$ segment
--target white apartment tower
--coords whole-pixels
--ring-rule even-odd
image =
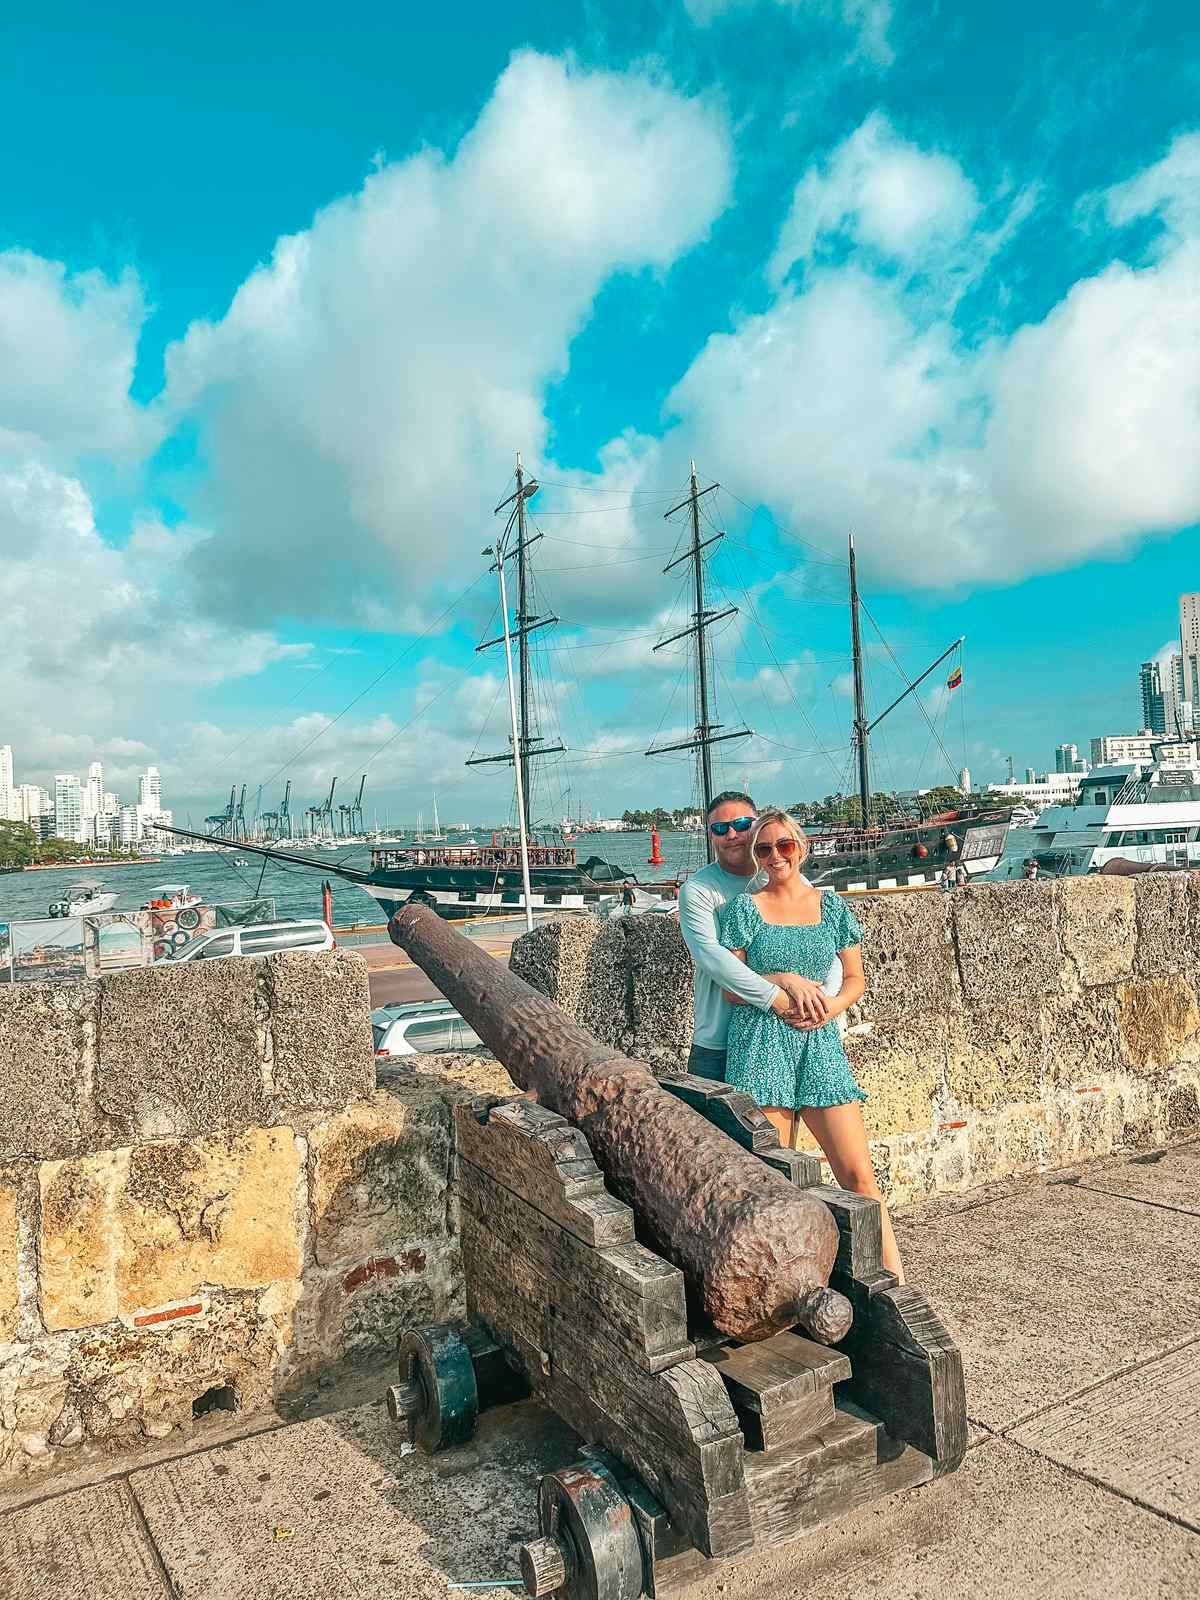
[[[0,748],[0,790],[11,790],[14,786],[14,768],[12,746],[3,744]]]
[[[157,766],[149,766],[139,779],[138,807],[145,811],[157,813],[161,810],[161,778]]]
[[[55,830],[58,837],[81,843],[83,839],[82,789],[78,777],[73,774],[55,774]]]
[[[1189,707],[1200,705],[1200,593],[1180,594],[1179,600],[1180,622],[1180,638],[1182,658],[1182,690],[1179,699]],[[1179,732],[1191,731],[1180,727]]]

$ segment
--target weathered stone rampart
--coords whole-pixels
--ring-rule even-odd
[[[951,895],[928,892],[855,897],[854,910],[865,928],[866,995],[848,1016],[847,1053],[868,1098],[864,1111],[880,1184],[895,1203],[1109,1153],[1119,1146],[1165,1142],[1200,1122],[1200,1010],[1200,874],[1154,873],[1127,880],[1105,877],[975,885]],[[513,946],[512,968],[600,1036],[664,1071],[683,1067],[692,1038],[691,963],[675,921],[646,916],[612,923],[566,922],[537,929]]]
[[[416,1073],[377,1088],[365,963],[351,952],[122,971],[79,986],[0,986],[0,1479],[69,1466],[87,1449],[122,1449],[192,1427],[195,1404],[258,1410],[347,1356],[390,1347],[399,1329],[463,1314],[462,1279],[449,1186],[452,1084]]]

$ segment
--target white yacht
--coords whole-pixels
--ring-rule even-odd
[[[1163,741],[1152,762],[1095,769],[1082,780],[1074,805],[1045,807],[1032,825],[1022,830],[991,877],[1020,877],[1027,859],[1037,861],[1040,874],[1052,876],[1121,871],[1120,862],[1136,868],[1200,868],[1200,752],[1193,743],[1172,745]]]
[[[89,879],[78,881],[66,889],[62,897],[48,906],[50,917],[72,917],[92,915],[113,909],[119,896],[114,892],[106,891],[101,880]]]

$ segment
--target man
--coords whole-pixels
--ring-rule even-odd
[[[718,942],[719,915],[729,900],[749,888],[756,871],[749,852],[750,831],[757,814],[753,801],[743,793],[728,790],[713,798],[705,820],[717,859],[687,879],[680,892],[679,915],[683,939],[694,961],[694,1035],[687,1069],[694,1074],[724,1082],[727,1033],[731,1008],[723,990],[760,1009],[772,1009],[786,1020],[819,1019],[828,1014],[821,987],[794,974],[758,975]]]

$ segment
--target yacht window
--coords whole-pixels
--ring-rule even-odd
[[[234,936],[231,932],[213,939],[202,949],[198,951],[193,959],[198,960],[232,955],[234,948]]]
[[[1179,829],[1177,830],[1165,830],[1164,835],[1164,843],[1169,844],[1181,844],[1187,842],[1187,829]]]

